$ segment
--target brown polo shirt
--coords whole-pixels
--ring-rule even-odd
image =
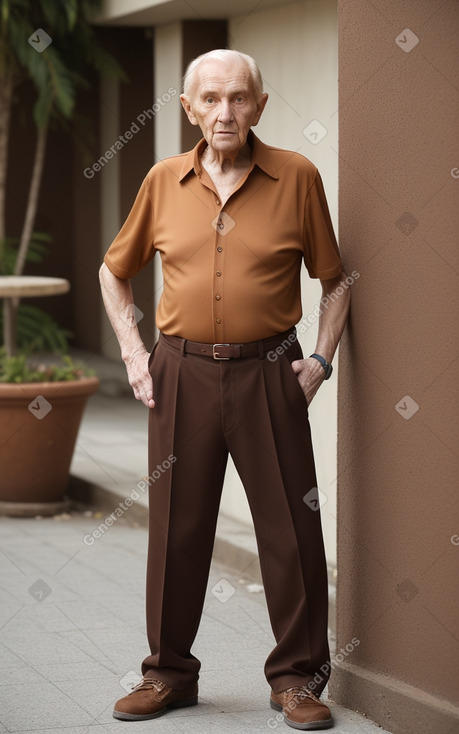
[[[342,267],[321,179],[317,169],[308,159],[297,153],[265,145],[250,131],[248,140],[253,150],[251,167],[223,207],[213,182],[199,160],[206,143],[203,138],[191,152],[166,159],[153,166],[144,180],[129,215],[105,256],[105,263],[114,274],[123,279],[130,279],[159,252],[163,271],[164,287],[157,310],[156,323],[161,332],[207,343],[245,342],[268,337],[287,330],[301,319],[300,270],[303,259],[312,278],[329,279],[340,274]]]

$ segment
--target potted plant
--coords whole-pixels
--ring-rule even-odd
[[[76,364],[67,355],[55,364],[35,364],[25,355],[7,356],[4,348],[0,355],[0,466],[0,514],[15,515],[48,515],[68,509],[69,503],[65,496],[71,462],[80,423],[87,399],[98,390],[99,380],[85,366]]]
[[[84,72],[89,68],[121,78],[125,75],[116,62],[100,45],[89,19],[100,9],[103,0],[1,0],[0,9],[0,280],[24,278],[25,262],[42,257],[47,235],[33,232],[37,209],[49,130],[58,125],[69,131],[75,118],[75,101],[78,88],[87,86]],[[69,357],[63,357],[55,364],[34,364],[31,352],[37,348],[64,350],[67,334],[39,309],[21,304],[19,298],[9,298],[3,309],[3,346],[0,356],[0,514],[52,514],[66,507],[65,493],[70,464],[81,418],[87,398],[98,389],[98,380],[80,365],[75,365]],[[36,128],[36,145],[20,238],[7,237],[5,202],[7,182],[8,157],[14,158],[14,151],[10,149],[10,123],[15,89],[25,81],[32,81],[36,96],[31,123]]]

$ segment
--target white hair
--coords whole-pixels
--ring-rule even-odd
[[[187,97],[191,97],[192,88],[196,80],[196,71],[198,66],[204,61],[211,59],[242,61],[248,67],[253,85],[255,97],[258,100],[263,93],[263,80],[258,66],[252,57],[244,53],[235,50],[225,49],[214,49],[197,57],[190,62],[186,70],[183,80],[183,92]]]

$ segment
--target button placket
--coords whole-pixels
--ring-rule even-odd
[[[220,215],[215,228],[216,233],[215,238],[215,244],[214,261],[215,265],[214,290],[215,318],[215,323],[218,328],[217,330],[216,337],[218,339],[222,338],[222,333],[221,329],[222,321],[222,303],[223,281],[223,247],[218,243],[221,236],[220,232],[224,226]]]
[[[234,225],[234,220],[225,212],[221,210],[211,223],[215,231],[214,270],[213,299],[214,309],[215,339],[223,339],[223,333],[222,329],[223,323],[223,297],[224,285],[223,281],[224,275],[224,248],[221,240]],[[220,203],[219,199],[216,199],[216,204]]]
[[[235,227],[235,220],[222,208],[213,219],[211,223],[215,231],[214,247],[215,245],[214,256],[213,301],[213,317],[215,337],[216,341],[221,341],[224,337],[224,288],[225,265],[224,261],[225,253],[224,242],[223,238]],[[216,206],[221,206],[221,199],[216,195],[215,200]]]

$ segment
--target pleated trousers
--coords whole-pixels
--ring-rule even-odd
[[[319,673],[314,690],[320,695],[329,678],[325,672],[330,659],[327,638],[328,616],[328,586],[320,510],[303,499],[317,485],[306,400],[290,362],[303,356],[297,340],[281,353],[225,361],[184,353],[185,340],[161,334],[150,356],[149,367],[153,380],[156,407],[149,412],[149,538],[146,599],[147,633],[151,654],[142,662],[142,675],[157,677],[176,690],[189,689],[197,680],[201,663],[191,652],[203,609],[227,457],[231,455],[246,492],[253,519],[268,610],[276,644],[265,662],[265,677],[276,693],[294,685],[307,685]]]

